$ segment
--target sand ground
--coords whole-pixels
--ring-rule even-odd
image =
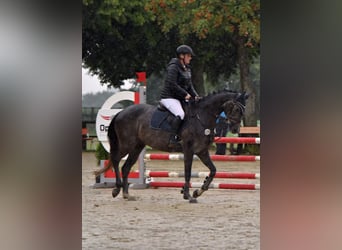
[[[82,157],[82,237],[83,249],[168,249],[221,249],[254,250],[260,249],[260,190],[234,190],[210,189],[198,198],[198,203],[192,204],[182,198],[179,188],[137,189],[130,189],[130,194],[136,196],[137,201],[128,201],[123,199],[121,194],[114,199],[111,194],[111,188],[95,189],[91,187],[95,182],[92,171],[98,168],[94,152],[83,152]],[[215,162],[218,171],[231,171],[260,173],[260,162]],[[147,161],[146,168],[150,170],[171,171],[183,172],[183,163],[179,161]],[[214,183],[260,183],[260,180],[214,179]],[[194,161],[193,172],[208,171],[202,163]],[[203,179],[193,179],[193,182],[203,182]],[[177,179],[178,182],[184,179]]]

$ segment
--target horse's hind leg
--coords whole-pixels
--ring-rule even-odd
[[[116,180],[115,186],[112,191],[112,195],[114,199],[120,192],[121,186],[122,188],[122,183],[119,170],[119,163],[121,158],[118,157],[116,153],[110,153],[111,163],[115,172]]]
[[[137,160],[141,152],[145,145],[138,145],[131,151],[130,151],[127,159],[122,167],[122,174],[123,186],[122,184],[123,190],[123,198],[126,199],[131,200],[135,200],[135,198],[131,196],[129,196],[128,189],[129,188],[128,183],[128,178],[129,172],[130,172],[132,167]]]
[[[216,168],[213,163],[211,159],[208,151],[204,151],[197,155],[204,164],[208,167],[210,171],[209,176],[206,177],[200,190],[196,189],[193,193],[193,197],[195,198],[200,196],[204,191],[208,190],[209,186],[213,179],[216,173]]]

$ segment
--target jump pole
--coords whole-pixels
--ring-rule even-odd
[[[231,179],[229,178],[236,179],[260,179],[260,174],[258,173],[237,172],[236,172],[216,172],[215,177],[216,178],[224,178]],[[185,177],[184,173],[164,171],[151,171],[147,170],[145,174],[148,177],[164,178],[165,177],[174,178]],[[204,178],[209,175],[209,172],[192,172],[191,175],[192,178]]]
[[[166,181],[156,181],[152,178],[179,177],[183,177],[184,173],[171,172],[165,171],[146,171],[145,176],[148,181],[146,185],[147,187],[156,188],[160,187],[169,188],[180,188],[184,186],[184,182]],[[250,183],[252,184],[236,183],[211,183],[209,187],[215,189],[229,189],[252,190],[260,190],[260,184]],[[217,172],[214,178],[228,178],[251,179],[259,179],[261,174],[255,173],[238,173],[230,172]],[[194,178],[206,177],[209,172],[199,172],[197,173],[193,173],[190,175]],[[203,183],[198,182],[194,182],[190,184],[190,188],[202,188]],[[102,187],[112,187],[116,186],[114,181],[104,182]],[[139,178],[139,172],[136,171],[129,174],[129,179],[135,178],[135,179]],[[137,184],[135,183],[129,185],[131,189]],[[111,178],[115,180],[115,175],[113,172]]]
[[[260,144],[260,137],[215,137],[214,140],[215,143],[226,143],[247,144]]]
[[[237,172],[217,172],[216,171],[215,178],[234,179],[260,179],[260,175],[259,173]],[[152,177],[159,178],[180,178],[185,176],[184,172],[180,172],[158,171],[154,171],[146,170],[145,173],[145,177],[152,178]],[[209,172],[192,172],[191,175],[192,178],[204,178],[209,175]],[[138,179],[140,174],[139,171],[129,172],[128,178],[131,178]],[[110,178],[115,178],[115,173],[112,171],[110,171],[105,173],[105,177],[109,179]]]
[[[255,190],[259,190],[260,188],[260,184],[242,184],[234,183],[236,184],[222,183],[211,183],[208,188],[223,189],[236,189]],[[184,182],[161,182],[151,181],[148,185],[155,188],[162,187],[166,187],[171,188],[169,187],[181,188],[184,186]],[[190,183],[190,188],[200,188],[204,184],[199,182],[197,183]]]
[[[242,155],[211,155],[210,158],[214,161],[260,161],[260,156]],[[145,154],[145,159],[148,160],[184,160],[184,155],[182,154]],[[199,159],[195,154],[194,159],[195,160],[199,160]]]

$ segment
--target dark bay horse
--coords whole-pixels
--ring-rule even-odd
[[[128,175],[132,167],[137,160],[140,153],[146,145],[159,150],[169,152],[182,152],[184,155],[184,162],[185,184],[182,190],[183,198],[196,203],[196,198],[200,196],[203,192],[207,190],[216,173],[216,169],[209,155],[209,147],[212,143],[214,139],[214,129],[216,125],[216,120],[219,114],[223,111],[227,114],[227,120],[232,133],[238,133],[241,120],[244,114],[246,100],[249,96],[244,93],[238,93],[225,90],[218,93],[209,94],[198,101],[191,100],[183,105],[186,114],[179,134],[181,138],[181,142],[177,148],[170,148],[168,145],[171,133],[166,131],[153,129],[150,125],[151,118],[157,107],[146,104],[131,105],[117,114],[112,120],[108,129],[108,135],[110,146],[110,162],[114,169],[116,176],[116,185],[112,192],[113,197],[117,197],[122,187],[124,199],[129,199],[128,188]],[[192,164],[195,153],[199,158],[210,170],[209,176],[206,177],[201,188],[194,191],[192,197],[189,192]],[[121,181],[119,169],[119,162],[128,153],[128,157],[122,167],[122,181]],[[110,166],[99,171],[94,174],[99,174],[107,170]]]

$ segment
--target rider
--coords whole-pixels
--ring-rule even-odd
[[[176,116],[176,117],[172,125],[172,127],[176,133],[175,135],[171,135],[169,145],[171,147],[178,143],[178,138],[177,134],[180,126],[184,118],[185,114],[180,101],[187,101],[191,98],[199,99],[199,96],[195,90],[192,83],[191,78],[191,72],[189,64],[191,60],[194,55],[193,51],[191,47],[187,45],[180,45],[176,50],[177,58],[172,58],[169,63],[167,67],[167,74],[165,82],[164,87],[161,92],[161,104],[165,106],[168,110]]]

